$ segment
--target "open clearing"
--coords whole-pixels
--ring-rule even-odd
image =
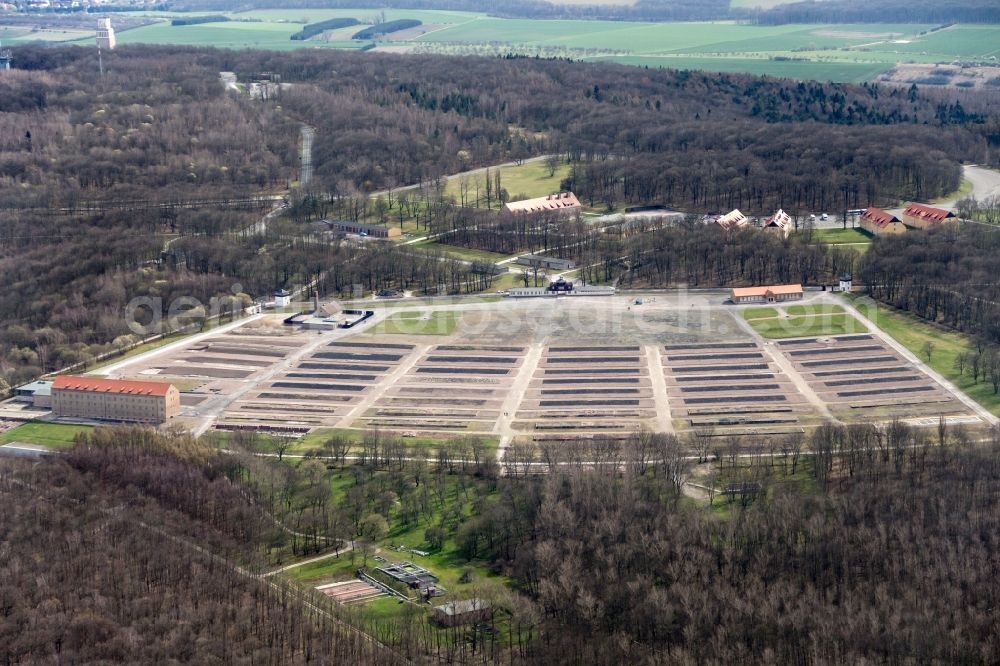
[[[92,426],[39,422],[30,422],[17,427],[0,434],[0,445],[11,443],[33,444],[55,449],[67,448],[72,447],[76,434],[92,431]]]
[[[422,27],[390,35],[377,42],[350,39],[356,31],[375,22],[378,12],[372,9],[267,9],[228,13],[229,22],[170,26],[169,17],[193,15],[164,12],[132,12],[128,15],[162,19],[157,23],[117,33],[121,44],[145,43],[269,49],[326,48],[356,49],[377,46],[380,51],[496,56],[512,53],[584,60],[603,60],[639,66],[761,74],[794,78],[855,82],[872,80],[891,71],[897,65],[963,62],[994,64],[1000,49],[1000,25],[958,25],[928,33],[932,25],[902,24],[789,25],[773,26],[742,24],[731,21],[658,23],[613,21],[509,19],[471,12],[393,9],[385,10],[386,20],[413,19],[423,21]],[[362,25],[324,33],[303,42],[288,39],[305,25],[333,18],[356,18]],[[71,41],[90,43],[93,34],[28,33],[9,26],[10,38],[16,41]],[[742,6],[772,6],[777,0],[742,0]],[[519,192],[516,185],[507,190]]]
[[[418,303],[394,301],[356,329],[322,332],[298,330],[273,316],[181,346],[137,356],[113,367],[114,376],[184,379],[181,422],[197,430],[261,430],[298,436],[312,448],[331,433],[358,433],[375,428],[404,435],[413,442],[479,438],[491,448],[500,440],[534,442],[625,437],[634,430],[757,434],[803,432],[833,417],[844,422],[945,416],[974,422],[978,419],[942,385],[890,349],[846,313],[835,296],[814,291],[796,305],[744,308],[727,304],[727,291],[675,292],[645,296],[640,306],[629,296],[519,299],[479,302],[462,299],[431,299]],[[773,342],[752,331],[756,328],[786,339],[792,331],[799,337]]]

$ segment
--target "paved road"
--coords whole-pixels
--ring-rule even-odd
[[[234,322],[195,335],[183,337],[178,341],[101,368],[93,370],[94,374],[106,376],[117,373],[122,369],[141,360],[145,362],[162,354],[169,353],[184,347],[218,335],[226,333],[263,317],[265,315],[255,315],[247,318],[239,319]]]
[[[994,196],[1000,197],[1000,171],[974,165],[963,166],[963,177],[971,182],[972,188],[970,195],[981,201]],[[952,208],[958,199],[949,199],[938,203],[941,208]]]
[[[646,350],[648,364],[652,385],[657,422],[658,427],[661,432],[668,433],[674,432],[663,364],[659,345],[647,345]]]
[[[315,134],[315,130],[310,126],[303,124],[301,127],[302,148],[301,152],[300,187],[306,187],[311,180],[313,175],[312,152],[313,141]]]
[[[518,433],[513,429],[512,424],[517,410],[522,401],[541,359],[545,344],[544,340],[530,346],[518,374],[501,406],[501,413],[494,428],[494,432],[499,433],[500,437],[497,454],[497,461],[501,466],[501,474],[506,474],[502,464],[508,447]]]

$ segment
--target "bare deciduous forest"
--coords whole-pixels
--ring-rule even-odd
[[[925,233],[905,234],[895,238],[880,239],[865,256],[863,271],[873,297],[921,317],[982,338],[985,343],[1000,344],[1000,292],[995,278],[1000,270],[1000,229],[991,225],[967,223],[929,230]]]
[[[387,287],[457,293],[489,289],[493,276],[487,268],[424,252],[331,244],[308,224],[324,215],[401,224],[406,218],[456,244],[505,253],[548,249],[559,236],[574,239],[568,252],[593,265],[585,279],[663,286],[682,281],[708,286],[771,278],[815,282],[850,266],[851,259],[805,247],[751,246],[735,237],[716,250],[711,232],[686,229],[645,234],[598,235],[573,223],[553,222],[506,233],[507,220],[440,199],[443,175],[554,152],[570,165],[564,185],[595,208],[657,202],[692,214],[739,208],[752,213],[843,208],[935,197],[957,188],[962,160],[997,163],[1000,140],[990,94],[808,83],[531,59],[464,59],[458,69],[449,57],[372,55],[305,50],[292,53],[238,52],[164,47],[124,47],[105,57],[106,76],[100,77],[94,52],[80,48],[47,49],[27,46],[16,49],[17,68],[0,77],[0,314],[0,382],[12,385],[135,342],[121,314],[127,301],[138,296],[243,302],[321,276],[321,288],[330,294]],[[272,202],[259,196],[282,194],[298,174],[298,134],[301,123],[315,126],[314,180],[307,191],[294,191],[289,212],[260,233],[255,225]],[[224,91],[218,72],[234,70],[243,81],[266,74],[284,83],[275,97],[259,101]],[[495,206],[513,195],[498,181],[492,195]],[[395,195],[390,190],[415,183],[420,189]],[[747,259],[733,268],[730,253]],[[779,271],[772,258],[788,254]]]
[[[222,663],[437,663],[720,663],[995,662],[1000,656],[995,620],[1000,468],[993,452],[970,446],[965,433],[941,429],[937,438],[895,422],[886,428],[824,426],[805,441],[728,441],[712,451],[719,480],[735,491],[712,501],[717,510],[693,504],[679,492],[692,464],[682,457],[688,445],[669,436],[639,435],[625,442],[594,442],[515,452],[504,477],[494,465],[475,463],[477,442],[442,449],[435,464],[414,458],[404,442],[370,435],[359,460],[346,461],[336,437],[300,464],[254,457],[252,440],[233,441],[234,453],[222,454],[182,435],[154,435],[144,430],[99,430],[64,457],[36,463],[0,460],[2,558],[0,562],[0,660],[9,664],[96,661],[218,661]],[[295,535],[306,531],[362,540],[371,515],[388,515],[395,525],[440,514],[440,536],[428,529],[428,539],[454,538],[462,555],[512,579],[515,593],[495,598],[510,632],[476,644],[441,642],[421,615],[364,624],[383,646],[350,629],[358,617],[327,602],[255,577],[292,543],[303,554],[315,540]],[[517,468],[529,459],[550,464],[547,475],[525,476]],[[330,480],[333,473],[348,481],[341,501],[331,503]],[[452,495],[460,507],[471,501],[470,517],[448,508]],[[749,444],[762,455],[739,457]]]

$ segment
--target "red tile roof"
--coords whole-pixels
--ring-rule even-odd
[[[955,217],[953,213],[944,209],[936,208],[916,203],[912,203],[905,209],[904,214],[907,215],[933,221],[941,221],[945,219]]]
[[[507,211],[514,213],[531,213],[552,210],[571,209],[580,208],[581,204],[573,192],[564,192],[537,198],[507,203],[505,207]]]
[[[885,227],[893,223],[896,223],[900,221],[897,217],[887,212],[877,208],[871,207],[866,209],[862,216],[862,218],[872,222],[879,227]]]
[[[105,379],[71,376],[58,376],[54,382],[51,389],[75,390],[106,393],[112,393],[128,395],[166,396],[172,385],[165,382],[154,382]]]
[[[737,298],[740,297],[757,296],[764,297],[768,295],[800,294],[804,292],[800,283],[791,285],[777,285],[756,287],[732,288],[732,296]]]
[[[783,230],[791,226],[792,222],[790,215],[781,209],[778,209],[775,213],[766,220],[764,224],[765,227],[772,226],[780,228]]]

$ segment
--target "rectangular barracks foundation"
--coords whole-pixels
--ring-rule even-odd
[[[876,337],[868,334],[782,340],[775,346],[784,354],[813,390],[829,407],[834,416],[849,422],[864,421],[886,421],[895,418],[907,419],[945,416],[965,418],[974,417],[971,411],[940,384]]]
[[[759,344],[753,341],[739,342],[703,343],[667,345],[662,348],[661,355],[668,397],[677,430],[709,432],[716,436],[804,433],[806,427],[814,425],[820,421],[819,414],[794,382]]]
[[[491,434],[501,415],[502,407],[525,360],[527,348],[520,345],[441,344],[428,347],[413,366],[391,385],[385,387],[378,399],[359,419],[354,426],[428,433]]]
[[[608,437],[624,437],[643,428],[655,429],[656,407],[645,348],[641,345],[622,345],[616,346],[559,344],[546,347],[517,409],[514,429],[527,435],[535,442],[580,438],[596,435]]]
[[[255,423],[270,426],[291,425],[310,428],[335,426],[360,403],[377,391],[380,384],[415,352],[416,345],[408,343],[384,342],[364,342],[339,338],[321,346],[290,368],[261,383],[228,407],[220,422],[220,426]]]

